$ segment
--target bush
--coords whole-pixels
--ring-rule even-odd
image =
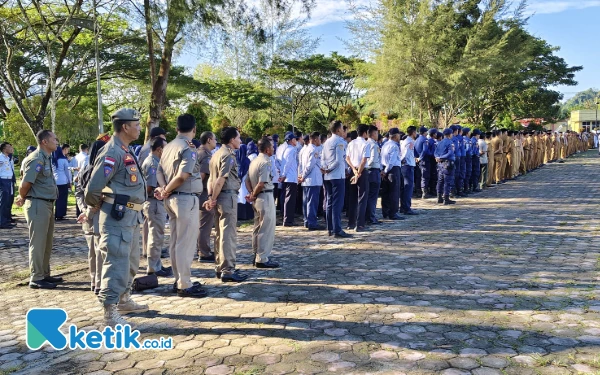
[[[221,131],[223,128],[231,126],[231,122],[229,118],[222,112],[218,112],[215,116],[211,121],[211,125],[213,133],[214,133],[218,136],[220,135]]]
[[[200,102],[195,102],[188,105],[186,113],[193,115],[196,121],[196,126],[197,136],[199,137],[203,132],[208,131],[212,131],[212,127],[208,120],[208,117],[205,112],[203,108],[204,104]]]

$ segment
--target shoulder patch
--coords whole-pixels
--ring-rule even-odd
[[[124,162],[126,166],[135,165],[135,161],[133,157],[129,154],[126,154],[124,160]]]
[[[113,158],[109,157],[105,157],[105,164],[107,164],[111,166],[115,166],[114,165],[116,162],[117,161]]]
[[[195,160],[197,159],[197,154],[196,152],[192,152],[191,155],[192,159]]]
[[[345,148],[344,147],[344,146],[345,145],[341,144],[337,146],[341,149]]]
[[[152,168],[154,167],[150,168],[149,173],[151,175],[155,175],[156,173],[156,168]]]
[[[109,176],[112,171],[112,167],[105,164],[104,169],[104,176],[107,177]]]
[[[35,172],[39,172],[38,173],[42,171],[42,169],[43,165],[40,163],[39,162],[36,166],[35,170],[37,171]]]

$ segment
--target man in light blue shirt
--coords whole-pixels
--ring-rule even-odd
[[[333,235],[338,238],[347,238],[352,236],[342,231],[341,220],[341,215],[344,203],[345,187],[345,171],[346,165],[345,161],[346,143],[344,139],[345,133],[342,122],[338,120],[334,120],[330,125],[329,129],[332,135],[324,144],[321,156],[321,167],[324,174],[324,182],[326,193],[326,200],[327,204],[326,213],[327,228],[330,236]]]
[[[352,176],[349,191],[349,203],[347,207],[348,225],[348,229],[356,229],[357,232],[365,231],[366,212],[369,188],[369,174],[366,168],[367,162],[371,155],[371,149],[367,143],[369,126],[362,124],[358,126],[357,133],[358,137],[348,144],[346,160]]]
[[[416,215],[417,213],[411,209],[412,203],[412,195],[414,184],[414,171],[416,166],[415,151],[415,139],[417,134],[416,127],[410,125],[407,130],[407,137],[402,141],[400,149],[401,149],[401,154],[400,158],[401,162],[401,170],[404,184],[404,188],[401,200],[401,213],[408,215]]]
[[[399,143],[400,137],[400,132],[398,128],[391,128],[389,132],[389,140],[383,144],[381,155],[381,160],[383,172],[385,176],[383,180],[382,203],[382,209],[383,217],[392,220],[404,220],[398,215],[399,205],[401,170],[401,164],[399,155],[400,151]]]
[[[302,149],[300,157],[299,174],[299,182],[301,183],[303,191],[303,205],[304,225],[309,231],[324,230],[325,228],[317,224],[317,214],[319,205],[320,193],[323,182],[323,178],[321,170],[321,148],[320,133],[314,132],[310,135],[309,144]]]
[[[291,132],[286,132],[284,140],[287,144],[283,153],[282,158],[284,164],[282,173],[285,196],[283,216],[283,227],[290,227],[295,226],[294,219],[295,214],[298,185],[298,176],[297,141],[295,135]]]
[[[379,129],[375,126],[371,125],[369,128],[369,137],[367,141],[367,144],[369,148],[370,156],[367,161],[366,167],[365,167],[369,175],[369,191],[366,212],[366,224],[376,225],[381,223],[377,218],[376,213],[376,209],[382,177],[381,166],[381,153],[379,145],[377,142],[379,138]]]

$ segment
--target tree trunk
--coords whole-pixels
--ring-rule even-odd
[[[180,17],[167,9],[168,16],[167,27],[163,49],[161,57],[160,69],[153,85],[149,108],[150,112],[147,127],[146,138],[148,138],[151,129],[159,126],[166,99],[166,92],[170,70],[172,62],[172,57],[177,36],[179,34],[182,24]],[[170,5],[173,6],[173,1]]]
[[[150,73],[150,84],[153,90],[157,80],[156,75],[156,64],[154,52],[154,46],[152,25],[150,4],[150,0],[144,0],[144,12],[145,24],[147,40],[147,44],[149,57]],[[154,127],[158,126],[158,124],[152,125],[150,119],[148,125],[148,130]],[[147,131],[145,135],[145,140],[149,140],[149,131]],[[152,101],[150,107],[152,112]],[[160,118],[160,112],[159,115]]]

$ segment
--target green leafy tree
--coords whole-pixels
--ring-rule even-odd
[[[226,117],[224,113],[220,112],[215,115],[216,116],[211,119],[211,125],[213,133],[219,137],[222,129],[231,126],[231,121]]]
[[[196,121],[197,136],[206,131],[212,131],[212,125],[209,123],[208,118],[204,110],[205,104],[198,102],[194,102],[189,105],[187,109],[187,113],[193,115]]]

